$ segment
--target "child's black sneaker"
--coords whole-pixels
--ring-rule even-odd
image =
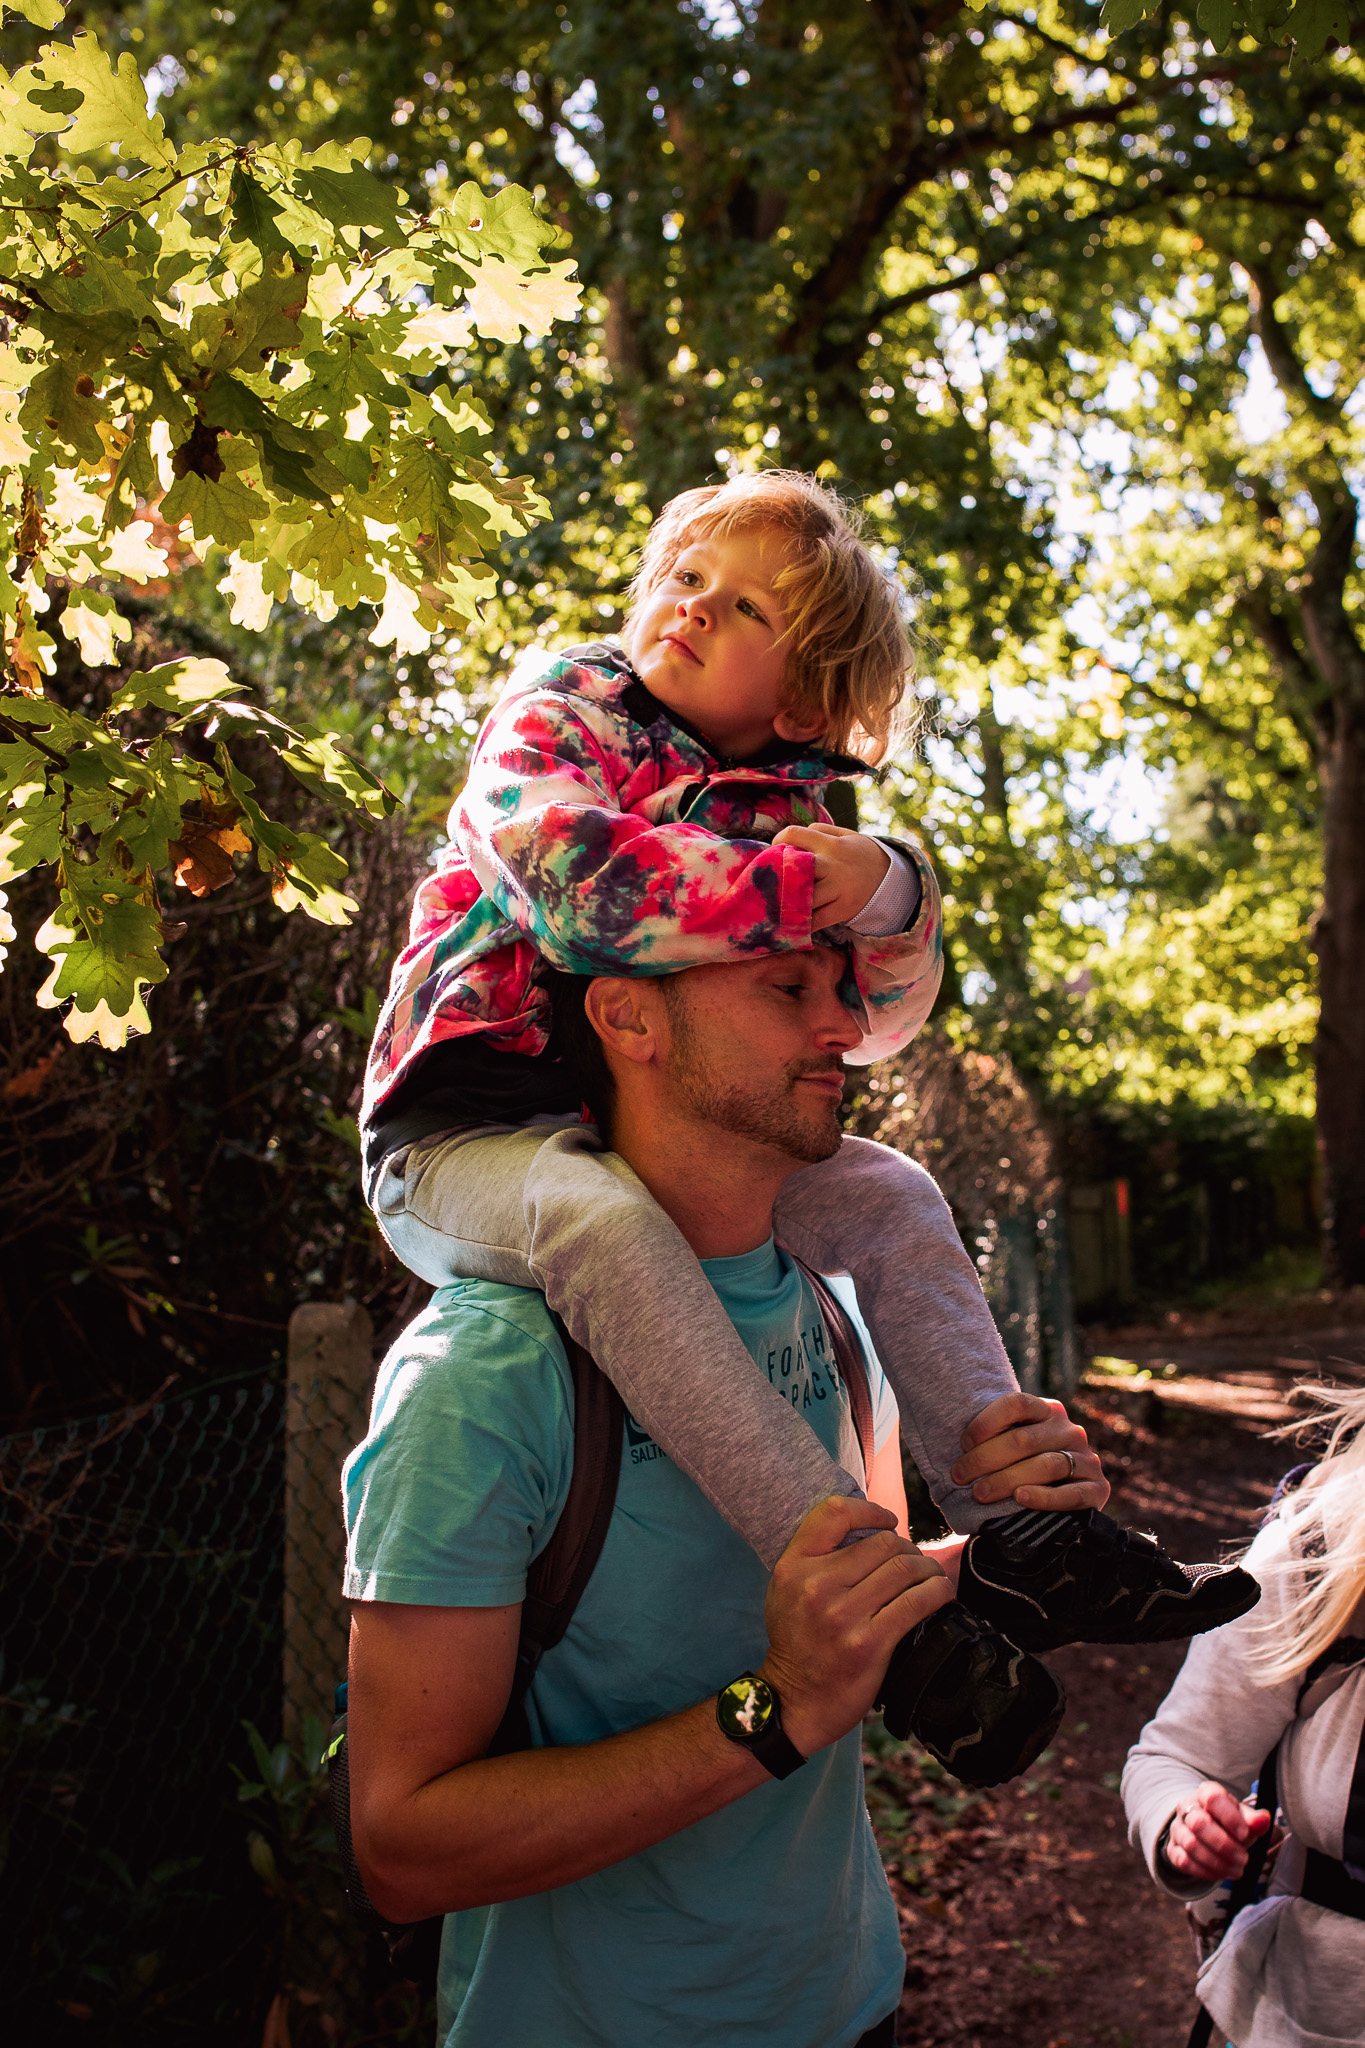
[[[879,1703],[887,1730],[900,1741],[911,1735],[968,1787],[994,1786],[1022,1773],[1044,1749],[1061,1722],[1066,1702],[1064,1690],[1046,1666],[1008,1642],[997,1630],[955,1601],[943,1606],[901,1640],[891,1658]]]
[[[1036,1653],[1074,1642],[1147,1643],[1182,1640],[1223,1625],[1250,1610],[1261,1597],[1258,1582],[1238,1566],[1185,1565],[1166,1555],[1152,1535],[1123,1527],[1101,1511],[1021,1511],[990,1522],[970,1538],[960,1565],[959,1599],[1022,1647]]]

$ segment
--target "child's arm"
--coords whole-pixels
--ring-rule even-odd
[[[485,893],[553,965],[578,974],[628,971],[664,974],[707,962],[807,948],[811,944],[814,855],[804,848],[723,837],[688,823],[657,824],[621,806],[635,762],[569,700],[553,692],[533,691],[514,699],[490,719],[475,751],[468,782],[452,817],[452,835]]]
[[[859,931],[856,923],[887,873],[891,857],[882,841],[825,822],[806,827],[788,827],[778,834],[773,844],[809,849],[815,860],[813,931],[827,931],[849,950],[852,980],[864,1014],[866,1036],[857,1051],[857,1063],[867,1064],[899,1052],[927,1021],[942,978],[941,900],[931,865],[922,848],[910,840],[895,841],[900,858],[913,866],[919,880],[904,930],[874,935]]]

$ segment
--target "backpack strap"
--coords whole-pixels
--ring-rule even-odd
[[[1272,1823],[1251,1847],[1241,1876],[1229,1888],[1225,1922],[1221,1939],[1225,1940],[1232,1922],[1243,1909],[1255,1902],[1262,1874],[1268,1855],[1278,1801],[1277,1782],[1279,1747],[1278,1741],[1261,1766],[1257,1787],[1256,1811],[1269,1811]],[[1198,2008],[1186,2048],[1209,2048],[1214,2020],[1206,2007]]]
[[[619,1478],[625,1407],[619,1393],[556,1315],[555,1323],[568,1357],[574,1392],[574,1456],[569,1488],[551,1536],[528,1571],[512,1691],[490,1753],[499,1754],[531,1746],[524,1699],[543,1655],[562,1639],[598,1561],[614,1507]]]
[[[574,1390],[574,1459],[568,1492],[550,1538],[528,1571],[514,1675],[508,1705],[488,1753],[497,1755],[532,1746],[524,1699],[542,1655],[562,1639],[599,1558],[616,1500],[625,1414],[621,1396],[556,1316],[555,1323],[567,1353]],[[403,1925],[385,1920],[371,1903],[353,1854],[345,1684],[338,1687],[338,1714],[326,1754],[332,1814],[348,1902],[361,1923],[382,1932],[396,1973],[434,1992],[443,1916]]]
[[[810,1285],[830,1337],[836,1364],[847,1390],[851,1415],[862,1453],[865,1480],[870,1477],[875,1449],[875,1428],[866,1360],[861,1341],[849,1316],[825,1279],[788,1252]]]

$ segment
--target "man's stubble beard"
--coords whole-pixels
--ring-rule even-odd
[[[680,990],[669,1003],[671,1043],[667,1072],[694,1116],[714,1128],[770,1146],[805,1165],[831,1158],[841,1145],[842,1133],[838,1118],[838,1097],[828,1097],[826,1114],[803,1113],[795,1094],[795,1083],[804,1076],[838,1074],[842,1082],[845,1071],[842,1060],[834,1056],[812,1057],[788,1063],[780,1093],[763,1092],[751,1083],[722,1081],[708,1064],[698,1035],[694,1029]]]

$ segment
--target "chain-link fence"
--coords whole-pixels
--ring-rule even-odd
[[[360,1433],[374,1361],[369,1320],[361,1309],[319,1305],[299,1312],[291,1329],[290,1380],[248,1378],[0,1441],[0,1919],[7,1937],[6,2036],[20,2042],[273,2044],[405,2038],[417,2015],[386,1992],[344,1914],[316,1768],[346,1647],[337,1471]]]

